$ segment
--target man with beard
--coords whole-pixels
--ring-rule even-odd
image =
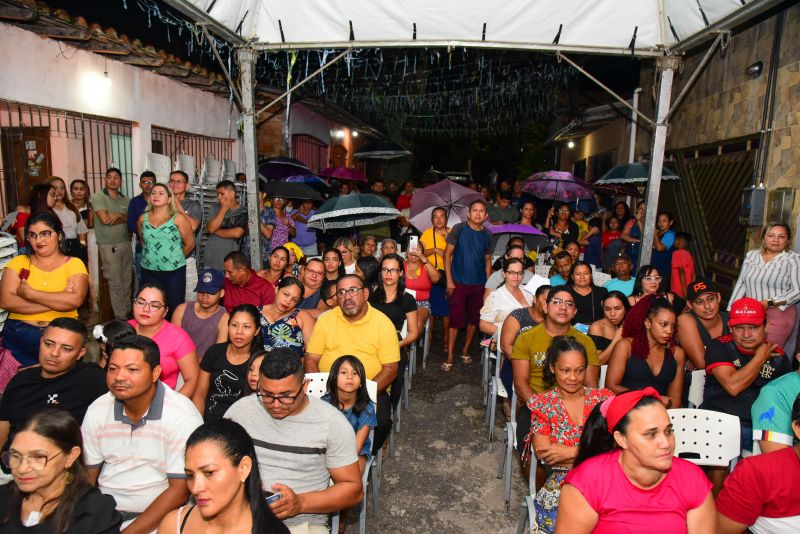
[[[396,377],[400,359],[398,335],[390,319],[368,304],[369,290],[358,275],[347,275],[338,280],[336,294],[339,306],[320,316],[308,342],[305,363],[306,372],[327,372],[338,357],[349,354],[356,356],[364,366],[367,378],[376,382],[378,391],[377,414],[378,423],[374,434],[373,451],[379,450],[391,431],[391,407],[387,389]]]
[[[184,470],[184,451],[186,442],[191,433],[203,423],[202,417],[189,399],[173,390],[159,380],[161,372],[159,347],[155,342],[143,336],[130,335],[116,342],[109,358],[106,377],[109,393],[100,397],[88,407],[82,426],[84,460],[91,480],[105,494],[113,496],[124,519],[123,527],[126,534],[141,534],[153,532],[167,513],[183,504],[189,495]]]

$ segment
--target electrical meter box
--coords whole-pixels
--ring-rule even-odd
[[[795,189],[787,187],[773,189],[769,192],[768,199],[767,221],[780,221],[788,224],[792,216],[792,211],[794,203],[795,193]]]
[[[741,225],[751,227],[757,227],[763,224],[766,205],[767,189],[762,187],[751,187],[744,188],[742,195],[742,201],[739,221]]]

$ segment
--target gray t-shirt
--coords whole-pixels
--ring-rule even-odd
[[[272,418],[257,395],[253,394],[237,401],[229,408],[224,417],[240,423],[254,440],[263,487],[268,490],[275,483],[281,483],[289,487],[296,493],[325,490],[329,486],[330,476],[328,469],[343,468],[358,461],[354,429],[341,412],[329,404],[315,397],[309,397],[309,405],[298,414],[279,420]],[[288,526],[300,524],[307,521],[312,525],[325,525],[328,520],[328,514],[302,514],[283,521]]]
[[[503,272],[501,268],[500,270],[494,271],[488,279],[484,287],[494,290],[504,283]],[[523,274],[523,278],[521,284],[522,285],[526,284],[532,277],[534,273],[524,269]]]
[[[220,270],[224,270],[224,258],[228,253],[239,250],[239,239],[225,238],[209,233],[203,253],[203,263],[205,268],[212,268]],[[228,211],[225,215],[220,229],[224,229],[241,228],[247,231],[247,211],[244,206],[240,206]],[[219,211],[218,205],[210,215],[209,220],[213,219]]]
[[[203,217],[202,208],[199,202],[195,200],[187,198],[185,198],[181,201],[181,205],[185,212],[191,217],[199,221],[197,232],[196,230],[195,235],[197,235],[202,227],[202,222]],[[195,252],[193,248],[191,252]]]

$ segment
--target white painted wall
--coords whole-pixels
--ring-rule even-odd
[[[334,122],[320,114],[300,104],[293,104],[291,110],[290,129],[292,135],[303,134],[309,135],[317,139],[326,144],[330,142],[330,130],[334,126]]]
[[[14,26],[0,23],[0,99],[119,119],[132,122],[133,173],[138,175],[145,167],[145,156],[151,149],[151,129],[153,125],[200,135],[236,139],[236,110],[231,114],[228,100],[188,86],[146,70],[74,48],[65,43],[46,38]],[[234,142],[234,161],[239,161],[239,142]],[[63,170],[66,178],[73,178],[71,164]],[[107,68],[109,84],[102,75]]]

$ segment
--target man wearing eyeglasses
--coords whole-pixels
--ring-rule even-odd
[[[308,395],[302,360],[292,349],[277,348],[267,354],[260,365],[257,393],[240,399],[227,410],[225,417],[241,424],[255,442],[257,458],[264,489],[280,494],[281,498],[270,504],[271,509],[291,531],[312,534],[328,534],[328,514],[354,506],[360,501],[362,494],[361,478],[353,429],[339,410],[328,403]]]
[[[306,264],[303,271],[301,280],[305,289],[302,299],[298,305],[298,309],[309,310],[315,318],[319,315],[313,312],[318,308],[320,301],[320,289],[325,279],[324,263],[318,258],[311,258]]]
[[[535,394],[545,391],[554,385],[546,382],[544,375],[547,350],[555,336],[572,336],[583,345],[587,353],[588,366],[585,373],[585,387],[597,387],[599,382],[600,364],[594,343],[590,338],[573,327],[571,322],[577,311],[573,290],[567,285],[553,287],[550,291],[545,305],[545,317],[543,323],[519,335],[513,344],[511,358],[514,386],[520,399],[529,400]],[[530,430],[530,412],[524,402],[517,414],[518,431],[517,435],[520,446]]]
[[[400,357],[398,337],[394,326],[389,318],[368,303],[369,290],[358,275],[346,275],[339,280],[336,287],[337,307],[319,316],[307,346],[304,369],[308,372],[327,372],[338,357],[350,354],[356,356],[365,367],[366,378],[377,382],[378,396],[377,411],[378,425],[375,429],[373,451],[380,450],[391,429],[391,407],[387,389],[397,376]]]
[[[105,177],[105,187],[92,196],[91,203],[95,213],[95,232],[98,249],[102,264],[102,273],[108,284],[110,301],[115,318],[122,320],[129,319],[131,312],[131,267],[134,263],[130,241],[129,228],[126,224],[130,200],[121,191],[121,170],[114,168],[109,168]],[[134,232],[136,219],[134,219]]]
[[[159,346],[150,338],[132,334],[115,342],[107,364],[106,377],[109,392],[96,400],[88,408],[82,426],[84,460],[90,479],[105,494],[113,496],[125,522],[123,532],[133,534],[153,533],[167,513],[184,503],[189,495],[184,468],[185,443],[192,432],[204,421],[191,401],[159,380],[162,371]]]
[[[88,333],[85,325],[76,319],[61,317],[53,320],[44,330],[39,346],[39,366],[27,368],[15,375],[6,387],[0,406],[0,449],[6,450],[8,437],[33,414],[45,408],[56,407],[69,411],[78,422],[82,421],[88,407],[96,399],[108,391],[106,384],[104,370],[95,364],[81,361],[86,352],[85,344]]]

